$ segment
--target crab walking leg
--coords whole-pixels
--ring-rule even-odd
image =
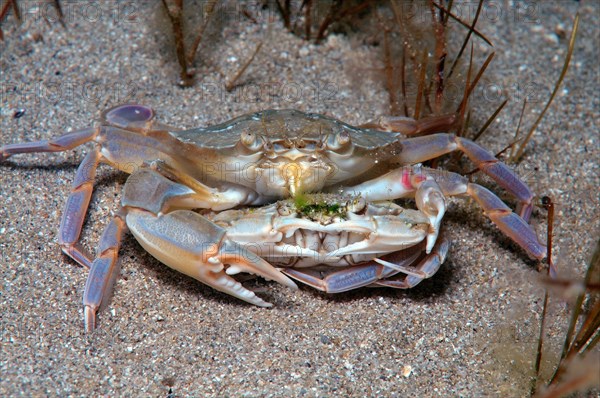
[[[428,134],[443,132],[448,131],[453,127],[457,119],[457,114],[449,114],[445,115],[428,117],[417,120],[408,117],[396,116],[384,116],[360,126],[363,128],[371,128],[383,131],[392,132],[399,132],[405,135]]]
[[[72,186],[72,190],[65,205],[59,232],[59,243],[64,253],[83,266],[90,268],[92,263],[88,256],[77,243],[91,196],[93,188],[93,182],[98,164],[100,160],[100,153],[97,148],[87,154],[79,166]],[[73,132],[49,141],[45,140],[27,143],[10,144],[0,148],[0,161],[4,161],[14,154],[40,152],[55,152],[66,151],[94,140],[98,133],[98,128],[87,128]]]
[[[419,245],[384,256],[385,259],[390,260],[391,267],[381,263],[373,262],[343,269],[329,274],[323,278],[319,272],[308,269],[284,268],[282,272],[296,280],[308,285],[316,289],[329,293],[338,293],[347,291],[370,285],[376,281],[390,277],[404,270],[412,271],[408,268],[421,254],[422,246]]]
[[[83,266],[91,268],[90,256],[79,246],[78,242],[93,190],[93,184],[97,167],[100,162],[109,163],[118,169],[129,173],[142,165],[145,159],[159,159],[172,161],[168,152],[162,152],[159,148],[172,152],[177,151],[167,145],[161,145],[159,140],[151,135],[160,135],[166,126],[152,121],[154,114],[151,109],[140,105],[125,105],[110,109],[102,115],[105,125],[78,130],[53,139],[34,142],[11,144],[0,147],[0,163],[17,154],[39,152],[56,152],[67,151],[93,141],[98,147],[88,153],[79,166],[73,183],[71,192],[65,205],[59,232],[59,243],[64,253]],[[131,128],[131,132],[122,128]]]
[[[0,162],[4,161],[13,155],[25,153],[48,152],[59,152],[71,150],[88,142],[95,141],[99,142],[106,141],[106,137],[110,137],[111,131],[123,131],[119,128],[130,128],[146,132],[163,129],[167,127],[159,123],[153,122],[154,114],[150,108],[139,105],[123,105],[108,110],[102,115],[103,122],[109,124],[98,127],[91,127],[78,130],[53,139],[33,142],[11,144],[0,147]]]
[[[99,308],[107,304],[115,283],[120,271],[120,265],[118,259],[118,253],[123,235],[127,227],[123,218],[123,214],[117,214],[111,221],[104,231],[99,243],[96,257],[92,264],[86,283],[83,298],[85,332],[92,332],[96,327],[96,315]]]
[[[97,136],[98,130],[97,128],[88,128],[76,131],[51,140],[43,140],[34,142],[10,144],[0,147],[0,162],[1,162],[16,154],[26,153],[47,152],[60,152],[70,150],[93,140]]]
[[[435,274],[444,262],[450,246],[450,242],[442,236],[434,247],[431,253],[427,254],[425,258],[420,261],[416,266],[399,271],[407,275],[402,279],[396,280],[396,278],[392,279],[385,279],[379,280],[370,285],[372,287],[378,287],[382,286],[400,289],[408,289],[413,287],[420,283],[423,279],[429,278]],[[382,259],[373,260],[384,265],[393,266],[395,264],[390,264]]]
[[[79,247],[78,242],[93,190],[93,186],[97,168],[100,162],[112,163],[116,168],[130,172],[135,165],[141,165],[142,161],[137,159],[143,153],[160,157],[158,151],[150,149],[152,140],[142,136],[110,126],[103,126],[96,128],[89,128],[64,135],[55,139],[28,143],[11,144],[0,148],[0,161],[5,160],[14,154],[37,152],[53,152],[66,151],[89,142],[97,143],[95,148],[85,156],[78,168],[72,187],[71,193],[66,201],[59,231],[59,243],[64,253],[83,266],[90,268],[91,264],[90,257]]]
[[[91,263],[90,258],[79,245],[78,242],[85,217],[90,201],[93,190],[93,184],[98,164],[101,156],[97,148],[87,154],[79,166],[74,180],[72,186],[72,190],[65,204],[59,231],[59,243],[64,253],[83,266],[91,269]]]
[[[59,243],[64,253],[81,265],[90,268],[92,264],[89,255],[79,246],[78,242],[93,190],[93,184],[98,164],[102,161],[110,162],[110,158],[125,158],[129,148],[122,148],[113,142],[110,149],[102,148],[103,144],[115,137],[123,142],[128,141],[121,136],[132,133],[110,126],[100,126],[87,128],[75,131],[53,139],[34,142],[11,144],[0,147],[0,162],[4,161],[13,155],[26,153],[43,152],[58,152],[67,151],[90,142],[95,142],[99,144],[97,148],[87,154],[79,166],[73,183],[71,192],[64,207],[59,234]],[[104,116],[106,122],[121,125],[147,123],[153,117],[152,113],[141,107],[122,106],[106,112]],[[126,168],[132,163],[128,162]]]
[[[395,159],[401,163],[406,164],[414,164],[435,158],[454,151],[459,150],[466,154],[476,167],[517,198],[518,202],[517,212],[525,221],[529,220],[533,207],[532,201],[534,196],[530,189],[511,168],[499,160],[491,153],[472,141],[452,134],[441,133],[432,135],[401,140],[402,151]]]
[[[450,196],[468,196],[474,199],[483,210],[485,215],[507,236],[521,247],[533,258],[541,260],[546,256],[546,247],[539,240],[535,232],[526,220],[517,214],[492,192],[486,188],[474,183],[470,183],[466,177],[455,173],[448,172],[444,172],[440,174],[439,170],[424,168],[421,171],[426,178],[432,178],[436,180],[445,195]]]

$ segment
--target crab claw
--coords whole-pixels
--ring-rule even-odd
[[[327,256],[338,257],[348,255],[363,254],[387,253],[405,249],[423,241],[428,233],[428,219],[416,211],[405,210],[405,213],[409,214],[413,217],[407,218],[402,218],[383,215],[372,216],[372,232],[368,234],[364,234],[365,238],[357,241],[346,246],[329,252]]]
[[[273,280],[292,288],[297,288],[295,283],[263,259],[226,237],[226,231],[195,212],[184,210],[179,210],[157,216],[150,212],[131,208],[126,217],[128,227],[141,245],[158,260],[172,268],[216,289],[258,306],[270,308],[271,304],[263,300],[229,276],[241,272],[245,272],[258,275],[268,280]]]

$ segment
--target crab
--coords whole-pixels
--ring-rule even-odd
[[[449,242],[439,234],[448,196],[468,196],[478,202],[485,215],[532,258],[543,260],[546,249],[528,223],[535,195],[513,170],[475,142],[446,132],[456,123],[456,115],[444,115],[418,120],[400,117],[383,117],[359,128],[326,116],[292,110],[268,110],[240,117],[211,127],[179,130],[158,122],[151,107],[128,103],[103,112],[99,126],[81,129],[48,141],[12,144],[0,147],[0,163],[18,153],[66,151],[92,141],[96,144],[79,165],[63,214],[59,232],[59,243],[64,253],[90,270],[83,296],[85,329],[94,330],[98,309],[106,303],[119,270],[118,253],[124,231],[129,230],[141,245],[159,261],[216,289],[256,305],[271,306],[230,276],[243,271],[296,288],[291,278],[327,292],[338,292],[366,286],[409,288],[435,272],[446,256]],[[105,229],[93,258],[77,243],[92,194],[96,170],[100,161],[130,174],[124,188],[121,207]],[[515,213],[491,191],[458,174],[424,167],[420,163],[457,150],[466,154],[476,167],[515,197],[518,203]],[[309,193],[329,194],[319,212],[310,216],[301,203]],[[403,209],[389,202],[401,198],[414,198],[417,210]],[[331,207],[338,209],[338,214],[329,215]]]
[[[393,202],[366,202],[361,196],[352,197],[336,194],[315,194],[281,201],[257,209],[247,208],[202,214],[211,221],[224,229],[225,238],[243,246],[250,255],[266,260],[288,276],[327,293],[338,293],[366,286],[378,287],[383,286],[407,289],[413,287],[436,272],[444,261],[450,244],[446,237],[439,237],[430,253],[425,254],[423,244],[431,229],[430,220],[421,211],[403,208]],[[261,306],[270,305],[257,297],[253,303]]]

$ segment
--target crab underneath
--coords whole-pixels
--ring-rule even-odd
[[[418,120],[398,117],[383,118],[368,124],[368,128],[355,127],[326,116],[290,110],[268,110],[234,119],[212,127],[180,130],[156,122],[152,108],[131,103],[106,110],[99,126],[82,129],[48,141],[13,144],[0,147],[0,162],[18,153],[66,151],[91,141],[96,144],[80,163],[63,215],[58,239],[64,253],[90,270],[83,297],[86,331],[95,329],[97,308],[105,304],[119,271],[118,252],[124,231],[130,230],[141,245],[159,261],[221,291],[260,306],[271,306],[230,276],[243,271],[296,288],[291,278],[327,292],[339,292],[370,285],[409,288],[437,271],[448,250],[448,241],[438,235],[448,196],[470,196],[482,207],[484,214],[531,257],[542,260],[546,251],[528,222],[532,208],[533,193],[515,172],[473,141],[445,133],[455,124],[454,114]],[[77,244],[92,192],[96,169],[100,161],[131,174],[123,190],[122,205],[104,231],[94,260]],[[455,173],[422,167],[420,163],[457,150],[464,152],[477,167],[518,199],[517,214],[490,191]],[[401,198],[415,198],[417,210],[403,209],[389,201]],[[326,194],[315,199],[306,193]]]

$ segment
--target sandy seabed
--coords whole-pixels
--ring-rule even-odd
[[[17,156],[0,165],[0,395],[38,395],[166,396],[170,387],[175,396],[527,396],[533,364],[543,293],[534,264],[468,201],[452,200],[444,227],[454,244],[441,271],[412,290],[367,289],[331,296],[303,287],[296,292],[271,282],[251,281],[246,284],[275,305],[272,309],[256,308],[211,289],[158,263],[128,235],[121,250],[122,269],[111,304],[100,314],[98,331],[88,335],[83,333],[81,296],[87,272],[62,255],[57,244],[58,225],[77,165],[88,148],[83,147],[67,153]],[[136,4],[125,12],[115,13],[112,5],[90,14],[71,8],[64,27],[52,20],[47,24],[27,1],[20,3],[26,18],[19,26],[11,14],[1,23],[6,39],[0,43],[0,144],[45,139],[94,123],[103,109],[130,100],[154,107],[161,121],[181,127],[209,125],[246,113],[269,108],[290,108],[325,113],[355,125],[388,112],[388,93],[374,69],[381,66],[381,50],[342,34],[330,35],[321,46],[312,45],[285,30],[277,14],[272,23],[257,13],[258,22],[222,23],[218,40],[200,47],[195,86],[183,89],[177,85],[178,67],[169,42],[170,31],[160,14],[160,3]],[[496,55],[484,79],[482,95],[474,98],[475,123],[482,125],[506,95],[512,99],[480,142],[497,153],[513,138],[524,96],[533,97],[523,123],[529,127],[549,96],[562,67],[575,12],[581,13],[581,26],[570,70],[548,114],[540,125],[518,170],[538,195],[551,195],[557,204],[554,239],[556,264],[566,276],[581,276],[598,235],[599,137],[599,49],[600,9],[595,1],[535,2],[530,19],[514,18],[512,2],[498,2],[500,14],[489,14],[477,26],[494,43]],[[117,203],[126,176],[103,166],[84,231],[83,246],[93,248]],[[568,313],[556,299],[551,308],[548,357],[554,361]],[[242,85],[228,93],[224,88],[223,75],[231,76],[262,39],[266,44],[241,79]],[[542,237],[545,233],[545,211],[535,210],[533,221]],[[475,39],[476,50],[490,48]],[[546,375],[553,363],[545,362]]]

